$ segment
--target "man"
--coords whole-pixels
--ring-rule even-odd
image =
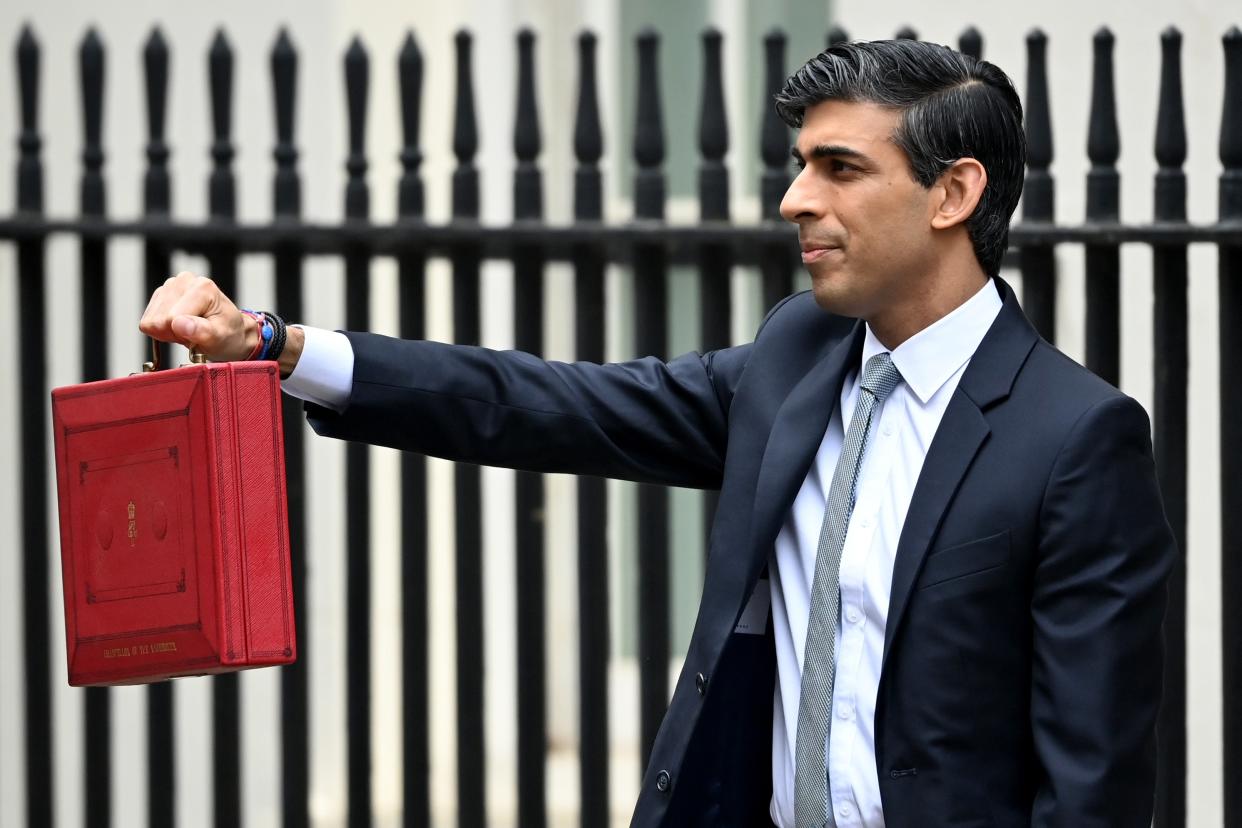
[[[776,98],[783,119],[799,129],[794,155],[800,169],[782,204],[782,216],[797,224],[813,291],[788,298],[770,312],[753,343],[712,353],[605,366],[549,363],[518,353],[292,328],[280,360],[287,390],[302,397],[316,432],[473,462],[721,489],[699,615],[680,679],[654,747],[634,817],[634,825],[925,826],[1149,826],[1152,812],[1166,583],[1176,553],[1155,480],[1147,418],[1140,406],[1039,339],[998,272],[1021,185],[1025,151],[1020,102],[1008,78],[996,67],[925,42],[836,44],[800,68]],[[216,359],[239,359],[262,349],[257,326],[205,279],[182,273],[154,294],[140,327],[152,336],[194,344]]]

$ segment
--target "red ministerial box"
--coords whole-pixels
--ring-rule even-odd
[[[268,361],[193,365],[52,390],[52,404],[57,473],[69,684],[76,686],[146,683],[179,676],[224,672],[293,662],[296,656],[279,383],[276,363]]]

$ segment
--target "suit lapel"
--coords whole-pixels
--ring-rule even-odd
[[[886,664],[893,640],[900,627],[912,588],[944,515],[976,455],[991,432],[984,412],[1009,395],[1020,369],[1038,338],[1008,285],[998,277],[994,279],[1003,301],[1002,309],[973,356],[945,412],[928,451],[908,509],[896,552],[886,626],[883,659]]]
[[[778,410],[764,451],[756,481],[750,549],[755,550],[756,559],[750,568],[753,574],[766,557],[818,450],[832,414],[839,400],[844,377],[860,360],[865,328],[860,321],[795,385]]]
[[[980,410],[959,388],[950,401],[927,454],[903,526],[895,557],[884,646],[885,662],[895,633],[901,621],[912,586],[945,511],[976,454],[991,431]]]

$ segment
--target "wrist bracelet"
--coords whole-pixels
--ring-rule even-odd
[[[263,315],[273,329],[273,334],[271,344],[267,351],[265,358],[274,361],[278,360],[287,342],[287,326],[283,319],[276,314],[264,311]]]
[[[246,358],[246,360],[250,361],[258,359],[264,347],[263,329],[265,319],[258,313],[248,309],[240,309],[245,316],[255,320],[258,334],[257,341],[255,346]]]

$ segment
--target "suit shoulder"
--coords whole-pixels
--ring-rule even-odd
[[[1072,429],[1083,416],[1094,409],[1129,409],[1146,417],[1146,412],[1136,400],[1092,372],[1045,340],[1040,339],[1034,347],[1024,368],[1020,382],[1027,394],[1037,393],[1052,404],[1045,409],[1068,431]]]

